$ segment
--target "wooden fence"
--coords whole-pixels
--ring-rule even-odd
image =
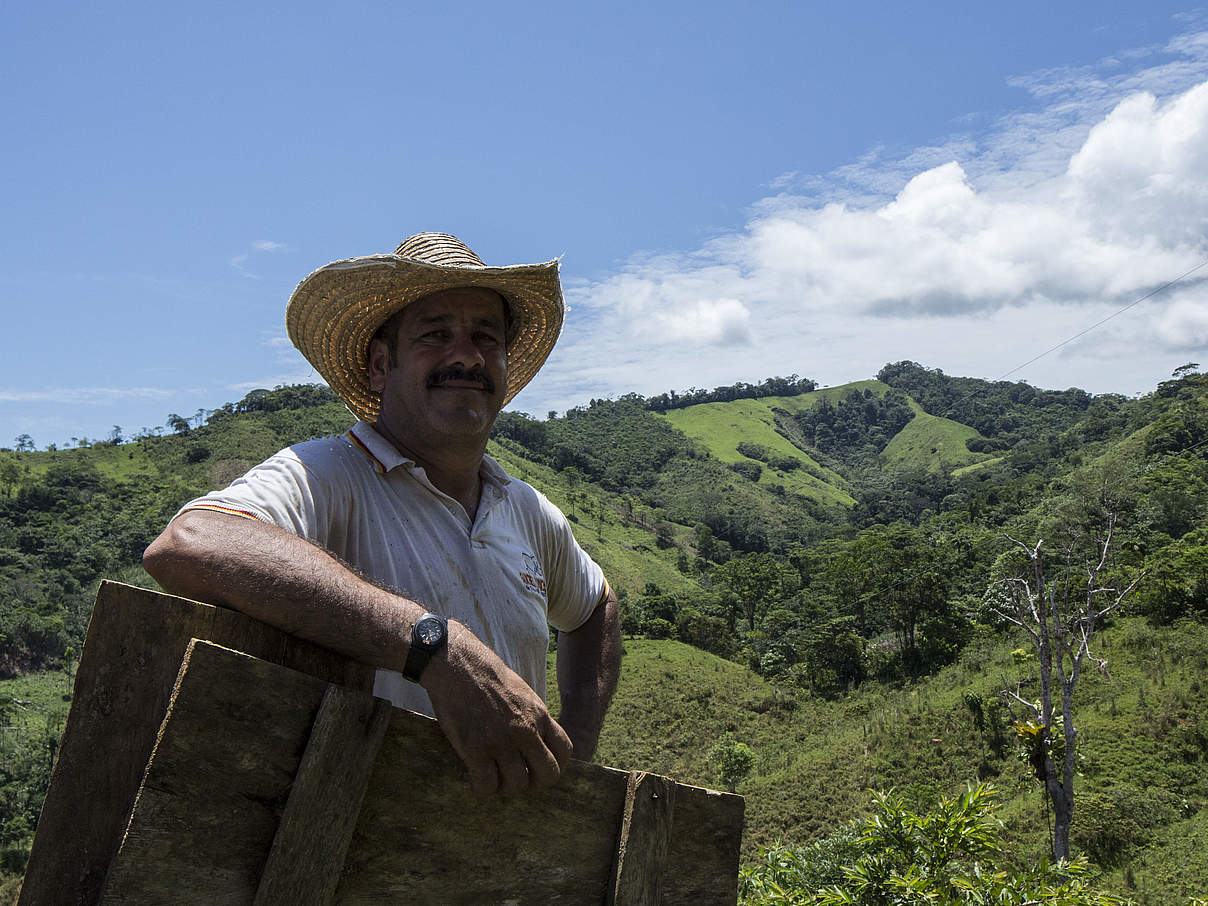
[[[104,583],[100,591],[76,679],[73,703],[26,875],[20,904],[170,903],[327,904],[378,903],[443,904],[734,904],[743,808],[742,797],[679,784],[667,778],[573,761],[557,785],[540,793],[479,799],[472,794],[463,767],[434,721],[371,697],[372,671],[234,612],[115,583]]]

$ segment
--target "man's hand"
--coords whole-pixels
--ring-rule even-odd
[[[448,643],[444,652],[430,661],[420,681],[430,697],[438,724],[468,769],[473,792],[483,797],[496,792],[517,793],[554,784],[576,748],[563,728],[553,719],[540,697],[488,647],[462,625],[450,619]]]
[[[425,610],[420,604],[366,582],[325,552],[287,531],[249,519],[205,511],[190,511],[175,519],[144,555],[145,569],[172,593],[236,608],[252,617],[332,649],[367,665],[402,671],[412,626]],[[553,784],[571,755],[572,742],[553,719],[538,695],[469,629],[451,619],[447,648],[429,661],[422,677],[441,727],[468,768],[474,791],[484,795],[497,791],[514,792]]]

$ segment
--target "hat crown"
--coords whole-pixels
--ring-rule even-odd
[[[421,232],[407,238],[398,246],[395,255],[433,265],[482,268],[486,265],[467,245],[453,235],[435,232]]]

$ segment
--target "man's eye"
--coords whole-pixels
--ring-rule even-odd
[[[498,345],[500,342],[499,338],[495,335],[486,333],[479,333],[476,337],[477,342],[484,345]]]

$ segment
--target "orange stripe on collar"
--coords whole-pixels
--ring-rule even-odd
[[[352,429],[349,429],[346,434],[352,443],[359,449],[373,462],[376,469],[380,474],[385,474],[387,470],[384,464],[377,458],[363,441],[356,435]]]

